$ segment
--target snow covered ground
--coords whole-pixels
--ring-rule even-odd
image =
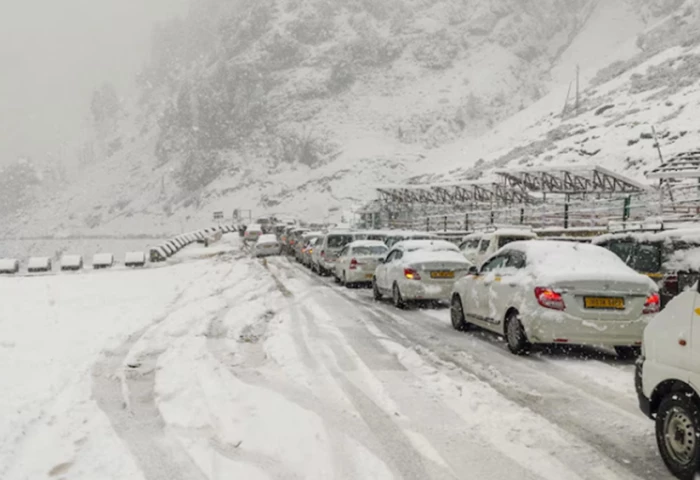
[[[606,353],[586,350],[541,352],[527,358],[514,358],[496,337],[481,333],[462,334],[452,330],[447,309],[400,311],[372,300],[369,291],[341,289],[328,280],[315,277],[284,257],[254,260],[241,249],[236,236],[226,236],[215,256],[201,257],[203,252],[185,248],[182,262],[164,268],[66,276],[0,279],[3,302],[0,330],[0,478],[9,480],[47,478],[84,479],[472,479],[670,479],[656,451],[652,424],[638,412],[632,379],[633,365]]]

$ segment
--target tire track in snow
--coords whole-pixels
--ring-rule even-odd
[[[511,382],[494,381],[490,364],[486,364],[480,359],[471,355],[461,358],[465,354],[464,335],[455,336],[444,324],[437,328],[430,322],[425,321],[428,315],[415,311],[390,311],[391,307],[346,292],[300,268],[296,268],[290,263],[291,268],[301,273],[315,283],[324,285],[340,297],[363,309],[372,317],[374,325],[389,338],[406,348],[418,345],[434,355],[438,361],[454,365],[488,384],[505,398],[543,418],[587,444],[603,458],[607,458],[616,468],[650,480],[657,480],[671,477],[658,459],[654,449],[649,446],[645,451],[638,448],[641,442],[625,436],[629,431],[623,424],[617,426],[617,439],[624,439],[617,442],[609,436],[616,433],[611,428],[616,423],[602,417],[600,410],[591,409],[590,405],[581,405],[576,394],[570,395],[571,389],[577,388],[557,379],[544,377],[538,367],[525,364],[527,359],[514,358],[500,347],[495,351],[481,352],[499,357],[498,367],[512,370],[508,373],[498,372],[510,381],[514,372],[518,380]],[[520,379],[533,383],[534,389],[513,388]],[[598,396],[590,398],[592,404],[604,402]],[[653,436],[648,428],[644,432]],[[571,412],[580,413],[575,418]],[[435,366],[444,369],[444,364]],[[630,416],[626,408],[621,409]],[[481,338],[472,341],[483,342]],[[532,390],[540,394],[533,395]]]
[[[150,331],[161,326],[174,311],[183,307],[180,303],[188,289],[211,272],[206,272],[181,289],[167,307],[165,313],[140,330],[132,334],[115,350],[104,351],[101,359],[97,361],[92,370],[92,395],[99,407],[107,416],[115,432],[122,440],[129,450],[147,480],[203,480],[207,478],[178,440],[167,434],[165,422],[155,402],[155,377],[157,361],[163,351],[152,351],[140,357],[140,364],[131,368],[124,365],[126,359],[135,344]],[[223,276],[231,272],[230,268]]]

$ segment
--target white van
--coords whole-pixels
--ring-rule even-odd
[[[687,290],[674,297],[661,312],[654,317],[644,331],[642,354],[636,362],[635,383],[640,407],[644,414],[655,421],[656,439],[660,454],[667,467],[677,477],[683,479],[693,479],[700,468],[700,294],[698,284]]]
[[[538,238],[537,234],[527,227],[514,227],[510,228],[500,228],[482,233],[482,235],[476,252],[471,255],[472,258],[466,258],[476,266],[480,266],[483,261],[489,258],[495,253],[507,244],[518,241],[532,240]]]

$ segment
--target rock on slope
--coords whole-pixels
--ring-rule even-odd
[[[186,19],[163,26],[154,36],[153,60],[141,77],[143,97],[110,135],[109,143],[119,145],[116,153],[87,167],[74,186],[40,199],[31,218],[21,213],[12,224],[14,233],[37,233],[74,230],[138,232],[177,229],[207,221],[212,210],[241,208],[280,213],[299,213],[319,219],[337,217],[343,209],[369,198],[374,183],[396,183],[419,174],[423,180],[441,172],[448,177],[474,175],[468,172],[481,157],[480,169],[492,164],[545,162],[547,157],[573,152],[590,114],[562,120],[557,118],[564,97],[556,83],[594,37],[584,67],[596,70],[610,60],[608,49],[625,53],[617,63],[602,72],[584,97],[583,111],[591,111],[627,89],[645,89],[678,66],[664,66],[666,73],[650,73],[652,80],[630,76],[630,70],[658,53],[673,59],[692,51],[672,46],[693,44],[692,21],[698,10],[690,0],[650,0],[617,2],[620,28],[611,30],[610,5],[594,0],[350,0],[199,0]],[[589,149],[625,117],[634,122],[636,96],[622,103],[593,119],[607,119],[580,149]],[[675,91],[679,95],[693,87],[687,79]],[[690,80],[691,66],[682,67]]]

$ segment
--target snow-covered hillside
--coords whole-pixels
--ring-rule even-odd
[[[372,198],[374,184],[464,178],[497,166],[590,161],[638,177],[659,160],[649,140],[639,137],[654,125],[661,133],[664,152],[690,148],[700,133],[690,120],[700,98],[697,76],[700,65],[700,7],[692,0],[632,0],[612,2],[581,0],[514,1],[461,0],[313,1],[199,1],[186,21],[165,27],[156,38],[155,60],[142,77],[143,99],[128,108],[117,128],[96,140],[99,160],[85,167],[67,188],[40,196],[36,206],[19,212],[9,221],[11,235],[59,232],[173,232],[208,221],[213,210],[253,209],[256,214],[266,212],[300,214],[315,219],[338,218],[341,213]],[[577,64],[581,64],[582,100],[577,116],[572,103],[562,119],[562,107]]]

